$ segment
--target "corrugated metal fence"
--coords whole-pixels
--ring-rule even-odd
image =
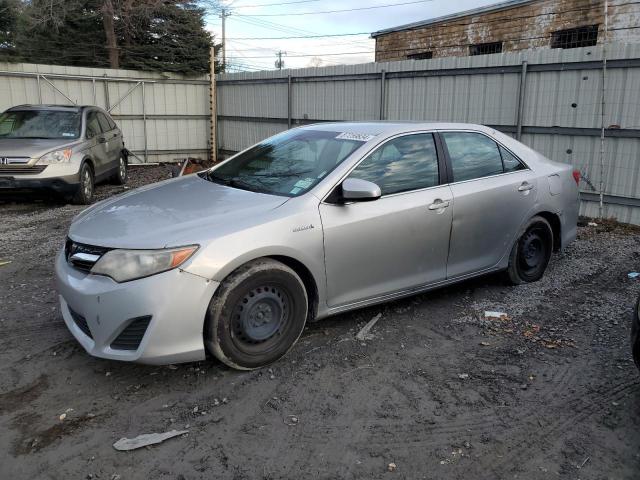
[[[604,185],[604,215],[625,222],[640,224],[640,45],[609,45],[604,117],[605,132],[604,155],[600,155],[602,84],[602,47],[594,47],[566,50],[532,50],[509,54],[415,60],[370,64],[221,75],[217,76],[218,132],[218,148],[229,153],[238,151],[291,126],[322,121],[360,120],[415,120],[464,122],[486,124],[516,137],[553,160],[569,163],[580,169],[585,180],[581,185],[583,203],[581,213],[591,216],[598,216],[598,202],[601,177]]]
[[[41,65],[0,63],[0,112],[12,106],[23,104],[63,104],[96,105],[109,110],[123,131],[127,148],[135,154],[131,161],[147,162],[168,161],[189,156],[207,159],[209,154],[210,123],[209,76],[189,77],[173,74],[156,74],[148,72]]]

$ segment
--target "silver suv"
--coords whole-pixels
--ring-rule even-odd
[[[96,182],[110,179],[119,184],[125,184],[127,177],[127,157],[121,131],[107,112],[95,106],[24,105],[11,108],[0,115],[0,192],[15,191],[48,190],[71,197],[74,203],[83,204],[91,203]]]

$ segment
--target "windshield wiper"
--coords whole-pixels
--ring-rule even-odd
[[[270,190],[251,184],[238,178],[225,178],[214,175],[213,172],[208,172],[206,178],[210,181],[227,186],[260,193],[264,193],[273,194]]]

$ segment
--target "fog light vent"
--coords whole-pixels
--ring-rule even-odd
[[[137,350],[147,329],[152,317],[150,316],[143,316],[132,319],[129,324],[111,344],[111,348],[117,350]]]

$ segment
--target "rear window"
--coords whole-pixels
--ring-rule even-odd
[[[77,112],[63,111],[39,110],[11,110],[3,113],[0,117],[0,138],[21,138],[44,139],[75,139],[80,136],[81,114]]]

